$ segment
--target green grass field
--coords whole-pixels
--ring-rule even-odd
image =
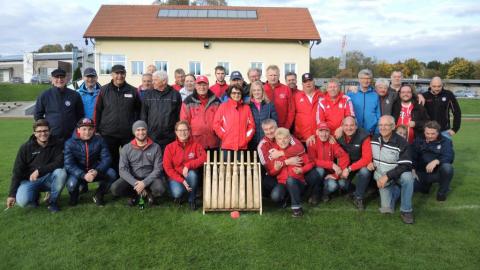
[[[40,85],[32,84],[18,84],[4,83],[0,83],[0,101],[6,102],[15,101],[31,101],[36,100],[37,96],[42,92],[50,87],[48,84],[38,84]]]
[[[91,201],[91,190],[88,196],[83,195],[80,205],[74,208],[66,206],[68,195],[64,189],[61,199],[62,211],[51,215],[43,204],[37,209],[24,209],[17,207],[0,213],[0,261],[1,269],[281,269],[477,269],[480,264],[480,210],[478,176],[480,146],[475,135],[480,126],[480,122],[464,122],[454,141],[456,151],[455,176],[452,185],[453,190],[446,203],[435,202],[435,191],[428,195],[414,194],[415,225],[405,225],[401,222],[398,211],[392,215],[382,215],[377,211],[378,200],[370,201],[365,212],[357,212],[345,198],[336,198],[329,203],[314,208],[306,206],[306,216],[301,219],[292,219],[288,210],[276,208],[264,199],[264,212],[262,216],[253,213],[243,214],[238,220],[232,220],[227,213],[201,215],[201,211],[192,212],[185,206],[178,208],[168,201],[159,206],[143,210],[127,207],[123,199],[112,202],[108,196],[106,207],[98,208]],[[3,153],[0,157],[0,199],[4,204],[8,191],[13,163],[18,147],[30,135],[30,120],[0,120],[0,138]]]

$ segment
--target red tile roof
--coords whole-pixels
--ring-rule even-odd
[[[308,8],[249,7],[234,7],[226,6],[222,7],[202,6],[198,7],[192,6],[131,5],[102,5],[98,12],[84,34],[84,37],[101,38],[166,38],[189,39],[206,39],[267,40],[321,40]],[[158,18],[159,9],[216,9],[239,10],[256,10],[258,19],[191,18]]]

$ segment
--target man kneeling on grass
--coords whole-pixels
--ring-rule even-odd
[[[148,204],[155,204],[157,198],[161,196],[166,190],[166,185],[162,176],[162,156],[160,146],[152,141],[147,135],[147,124],[143,121],[138,120],[132,125],[132,131],[135,137],[131,142],[123,146],[120,153],[119,172],[120,178],[115,181],[110,188],[114,196],[129,196],[128,204],[133,207],[139,200],[140,196],[148,198]]]
[[[394,132],[395,126],[395,121],[393,117],[389,115],[385,115],[380,118],[378,125],[380,134],[374,136],[371,142],[372,148],[373,163],[368,164],[368,169],[374,171],[374,178],[379,189],[381,204],[380,213],[393,213],[395,209],[395,202],[400,196],[401,202],[400,208],[402,221],[407,224],[414,224],[414,219],[412,205],[412,199],[414,187],[414,182],[412,172],[412,163],[408,149],[408,142],[402,137]]]
[[[65,184],[67,175],[63,167],[63,143],[50,136],[50,132],[49,123],[43,119],[38,119],[33,126],[33,134],[28,141],[21,146],[18,152],[15,162],[10,190],[7,200],[7,208],[13,207],[16,202],[19,206],[24,207],[30,204],[35,207],[38,206],[39,192],[44,191],[50,192],[48,209],[53,213],[57,212],[61,209],[58,208],[57,201]]]
[[[272,189],[271,197],[274,202],[279,202],[284,199],[286,191],[288,191],[291,202],[291,208],[293,212],[292,217],[299,217],[303,216],[302,204],[302,200],[301,196],[307,184],[311,186],[312,190],[318,190],[318,178],[308,177],[308,183],[305,183],[305,174],[314,168],[314,163],[310,161],[306,153],[302,153],[299,157],[301,158],[303,163],[301,166],[289,165],[285,165],[285,158],[280,158],[274,161],[274,168],[269,174],[277,177],[277,185]],[[291,137],[289,130],[285,128],[278,128],[275,132],[275,141],[281,150],[285,150],[290,145]]]
[[[321,122],[318,126],[316,132],[317,135],[313,144],[307,147],[309,157],[315,164],[315,169],[320,177],[320,181],[323,181],[323,192],[322,199],[325,203],[330,199],[329,195],[339,189],[339,190],[344,192],[348,191],[348,183],[345,179],[341,178],[342,172],[351,163],[348,155],[337,142],[331,143],[330,140],[330,130],[326,122]]]
[[[86,185],[93,182],[99,182],[99,186],[92,200],[99,206],[104,206],[104,196],[108,191],[109,185],[118,178],[116,172],[111,166],[112,161],[108,147],[101,136],[94,134],[95,130],[93,121],[88,118],[83,118],[78,121],[76,131],[70,139],[65,143],[64,158],[65,168],[69,174],[66,185],[67,189],[70,194],[70,205],[74,206],[77,205],[79,198],[79,189],[80,185]]]

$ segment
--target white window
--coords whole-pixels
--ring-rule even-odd
[[[112,71],[112,67],[115,65],[121,65],[125,66],[125,55],[119,54],[100,54],[100,74],[110,74]]]
[[[257,69],[263,70],[263,63],[261,62],[251,62],[251,68],[259,68]]]
[[[230,75],[230,67],[229,62],[218,62],[217,65],[220,66],[224,67],[225,69],[225,75],[228,75],[226,76]]]
[[[126,60],[125,55],[107,54],[101,54],[100,57],[100,74],[110,74],[112,66],[117,65],[121,65],[125,66],[125,65]]]
[[[142,61],[133,61],[131,62],[132,68],[132,75],[142,75],[144,72],[144,62]]]
[[[155,61],[155,66],[158,72],[159,71],[163,71],[168,72],[168,62],[166,61]]]
[[[190,61],[189,64],[189,73],[196,75],[201,75],[201,63],[198,61]]]
[[[285,63],[284,70],[285,74],[289,72],[296,72],[296,64],[294,63]]]

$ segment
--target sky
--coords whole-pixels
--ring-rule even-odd
[[[347,51],[358,50],[371,57],[390,62],[403,61],[409,58],[415,58],[425,62],[436,60],[444,62],[456,57],[462,57],[472,60],[480,60],[480,5],[477,0],[460,0],[456,1],[438,0],[405,0],[401,1],[375,0],[323,0],[277,0],[252,1],[226,0],[230,6],[249,6],[253,5],[283,7],[307,7],[310,12],[322,39],[322,43],[312,48],[312,57],[322,57],[339,56],[342,37],[346,35]],[[0,0],[0,55],[19,54],[36,50],[45,44],[61,44],[72,43],[80,47],[84,45],[83,34],[91,21],[102,4],[151,4],[154,0],[85,0],[81,1],[33,0]]]

